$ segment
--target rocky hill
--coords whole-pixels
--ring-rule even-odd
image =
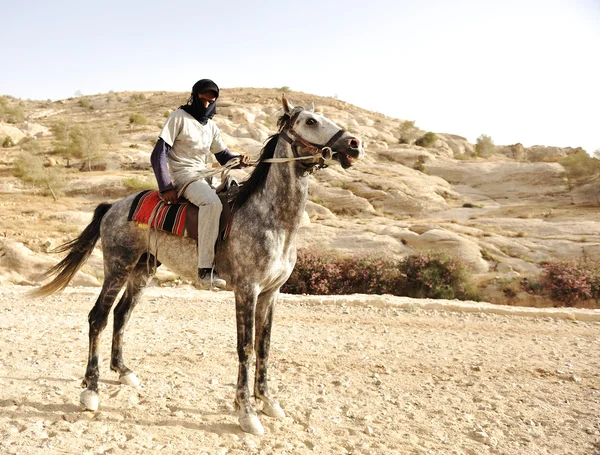
[[[288,96],[292,103],[302,105],[315,104],[315,109],[365,140],[367,157],[348,170],[332,166],[311,176],[310,197],[300,238],[300,246],[312,244],[345,252],[378,253],[400,258],[416,251],[441,250],[460,256],[471,265],[482,286],[488,286],[487,300],[505,301],[501,284],[539,274],[542,261],[598,255],[600,247],[600,221],[596,190],[569,185],[559,160],[579,151],[554,147],[499,146],[486,158],[477,157],[474,145],[458,135],[436,132],[437,140],[427,147],[416,146],[413,141],[425,133],[409,122],[359,108],[339,100],[290,91]],[[78,234],[89,221],[91,212],[100,201],[117,199],[155,183],[148,158],[168,112],[186,101],[187,93],[153,92],[138,93],[126,92],[80,97],[58,101],[28,101],[3,97],[4,111],[14,113],[11,123],[0,123],[0,140],[4,145],[0,161],[0,187],[2,214],[0,218],[0,283],[28,284],[37,282],[39,272],[57,259],[46,251]],[[280,89],[223,89],[215,118],[231,151],[258,154],[266,138],[275,132],[280,106]],[[14,175],[15,162],[25,151],[43,158],[45,166],[56,169],[62,192],[55,200]],[[61,125],[84,127],[104,138],[93,156],[67,159],[57,152],[57,127]],[[97,284],[102,274],[100,254],[96,253],[79,279],[81,284]],[[513,299],[523,302],[534,297],[519,292]],[[176,279],[164,270],[158,279]],[[238,171],[237,177],[243,180],[246,171]]]

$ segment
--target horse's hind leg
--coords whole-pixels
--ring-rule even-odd
[[[93,308],[90,312],[88,317],[89,325],[89,354],[85,377],[83,381],[82,386],[87,388],[81,393],[80,400],[81,404],[87,409],[93,411],[97,410],[99,401],[98,392],[99,370],[99,351],[98,347],[101,334],[107,324],[109,312],[118,294],[127,280],[131,268],[121,268],[118,270],[111,270],[107,272],[101,292]]]
[[[259,295],[256,310],[255,323],[256,337],[255,346],[256,356],[255,393],[255,397],[261,400],[264,404],[262,412],[271,417],[280,418],[285,417],[285,413],[275,399],[272,398],[269,392],[267,381],[268,360],[269,356],[271,331],[272,325],[274,305],[278,295],[278,291],[268,293]]]
[[[147,265],[146,258],[146,253],[140,259],[134,270],[129,277],[127,283],[125,292],[114,310],[114,324],[112,344],[110,368],[118,373],[120,382],[126,385],[130,385],[135,386],[139,385],[139,381],[134,373],[124,363],[122,350],[125,327],[130,317],[131,313],[137,304],[142,291],[152,277],[154,270],[154,256],[150,256],[150,261]]]

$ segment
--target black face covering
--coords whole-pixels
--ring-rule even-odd
[[[206,108],[202,104],[197,94],[204,94],[210,91],[215,92],[218,99],[219,93],[219,88],[211,79],[202,79],[194,84],[190,97],[187,104],[179,107],[195,118],[201,124],[206,124],[208,119],[211,119],[216,113],[216,100]]]

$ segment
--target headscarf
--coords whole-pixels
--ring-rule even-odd
[[[210,91],[216,92],[217,99],[219,95],[219,88],[211,79],[201,79],[194,84],[191,94],[186,105],[179,106],[184,111],[191,115],[200,123],[204,125],[207,123],[208,119],[212,119],[216,112],[216,100],[206,108],[203,105],[198,97],[198,94],[204,94]]]

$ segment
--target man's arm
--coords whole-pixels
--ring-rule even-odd
[[[215,152],[215,157],[222,167],[224,165],[233,158],[239,157],[242,155],[232,153],[226,148],[220,152],[216,153]],[[239,165],[234,168],[241,168],[241,165]]]
[[[175,188],[171,181],[169,173],[168,166],[166,159],[169,152],[170,152],[171,148],[162,138],[159,138],[151,154],[151,164],[158,183],[160,193]]]

